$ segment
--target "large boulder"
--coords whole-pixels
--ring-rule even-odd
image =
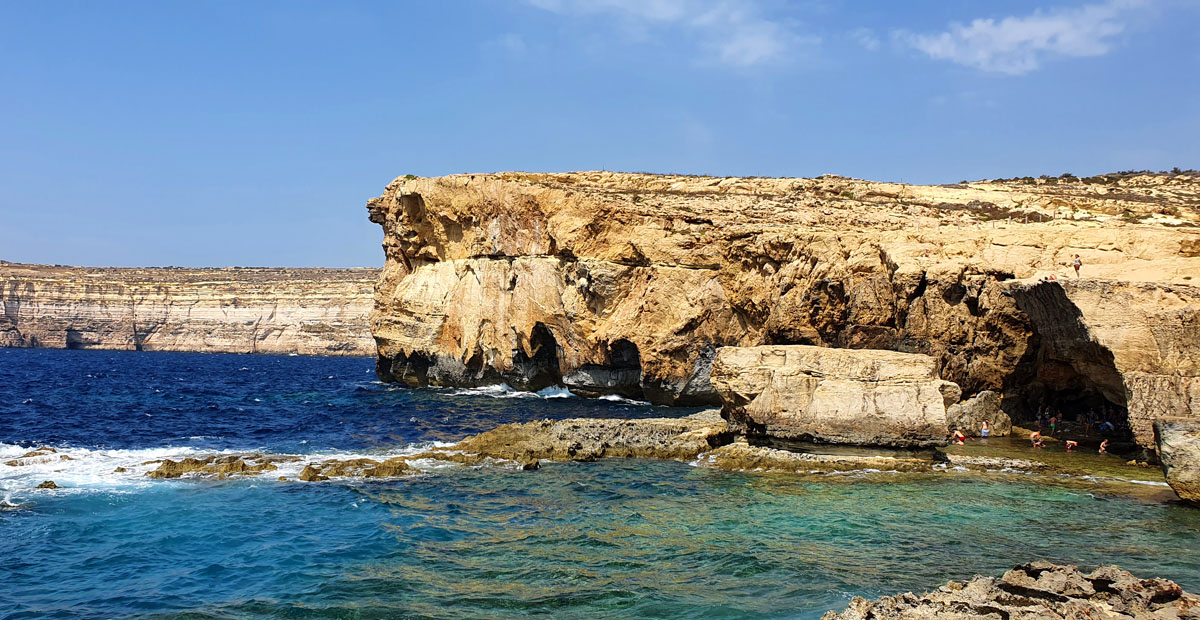
[[[752,437],[772,443],[806,442],[906,448],[920,448],[944,445],[949,434],[945,408],[961,395],[957,385],[939,379],[935,360],[930,356],[879,350],[836,349],[799,345],[719,348],[711,370],[711,382],[723,401],[723,416]]]
[[[999,393],[985,390],[966,400],[948,407],[946,412],[948,425],[952,429],[961,429],[965,434],[979,435],[983,421],[989,422],[989,436],[1008,436],[1011,432],[1012,424],[1011,419],[1001,408],[1001,398]]]
[[[1159,459],[1168,483],[1181,499],[1200,505],[1200,419],[1192,418],[1159,418],[1153,423],[1154,433]]]

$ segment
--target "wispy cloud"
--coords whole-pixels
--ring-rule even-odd
[[[898,39],[935,59],[946,60],[985,71],[1012,74],[1022,74],[1039,68],[1044,61],[1057,57],[1093,57],[1108,53],[1112,48],[1114,38],[1125,30],[1129,12],[1146,4],[1146,0],[1110,0],[1104,3],[1034,12],[1026,16],[1009,16],[998,20],[990,18],[975,19],[968,24],[952,23],[946,32],[931,34],[896,33]]]
[[[750,0],[735,1],[727,0],[526,0],[530,5],[564,15],[605,15],[643,27],[680,29],[694,38],[708,60],[735,67],[748,67],[786,59],[819,42],[816,37],[801,35],[787,24],[765,17],[757,3]]]
[[[880,47],[881,43],[879,39],[871,29],[867,28],[858,28],[850,32],[851,39],[867,50],[870,51],[877,51]]]

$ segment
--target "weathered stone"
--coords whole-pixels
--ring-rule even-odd
[[[922,448],[945,444],[948,436],[942,381],[937,377],[935,360],[929,356],[874,350],[835,349],[800,345],[770,345],[750,348],[727,347],[718,349],[711,376],[713,385],[725,403],[722,414],[752,437],[774,442],[808,442],[908,448]]]
[[[986,182],[934,187],[869,182],[830,176],[814,179],[735,179],[586,172],[562,174],[510,173],[398,179],[367,206],[372,220],[383,227],[386,263],[379,281],[371,328],[379,345],[378,374],[385,381],[463,385],[504,382],[532,387],[559,382],[582,394],[614,393],[659,403],[718,402],[707,375],[715,347],[798,344],[925,353],[936,359],[939,375],[973,395],[985,389],[1005,393],[1005,409],[1024,420],[1042,399],[1058,393],[1082,394],[1128,413],[1134,436],[1144,448],[1154,445],[1148,421],[1163,414],[1199,417],[1200,291],[1192,279],[1200,270],[1200,234],[1189,225],[1200,222],[1200,183],[1186,175],[1126,175],[1115,185],[1074,180],[1051,183]],[[1080,278],[1068,266],[1076,253],[1083,259]]]
[[[47,480],[39,484],[36,488],[43,489],[56,489],[60,487],[52,480]]]
[[[299,479],[306,482],[311,482],[327,480],[330,477],[322,475],[318,469],[309,464],[302,470],[299,476]]]
[[[202,476],[213,476],[222,479],[232,474],[257,474],[278,469],[275,463],[295,460],[297,457],[286,455],[239,454],[222,456],[214,455],[201,458],[188,457],[178,461],[167,459],[163,460],[156,469],[146,473],[147,477],[166,479],[179,478],[186,474],[196,474]]]
[[[376,349],[366,321],[373,301],[373,285],[380,271],[373,269],[244,268],[203,269],[161,268],[90,268],[0,263],[0,346],[23,347],[347,355],[373,355]]]
[[[1083,574],[1076,566],[1060,566],[1045,562],[1036,562],[1015,567],[1000,578],[978,577],[966,582],[951,582],[937,590],[917,596],[911,593],[883,597],[873,601],[855,597],[844,612],[828,611],[822,620],[965,620],[970,617],[1000,620],[1040,620],[1048,618],[1097,619],[1168,619],[1200,617],[1200,597],[1184,592],[1178,584],[1164,579],[1140,579],[1114,566],[1103,566],[1089,574]]]
[[[431,458],[474,465],[485,458],[516,462],[522,466],[541,460],[562,461],[592,461],[600,458],[615,457],[690,460],[733,439],[726,422],[713,412],[702,413],[682,418],[611,419],[572,419],[503,425],[493,430],[469,437],[451,447],[419,454],[411,458]]]
[[[994,437],[1010,435],[1012,428],[1011,418],[1001,408],[1001,398],[998,393],[990,391],[983,391],[964,401],[951,405],[947,409],[947,418],[948,426],[952,429],[960,429],[966,434],[979,436],[982,423],[986,421],[989,426],[989,435]]]
[[[1200,505],[1200,420],[1180,418],[1160,418],[1154,422],[1153,426],[1159,460],[1168,483],[1180,498]]]

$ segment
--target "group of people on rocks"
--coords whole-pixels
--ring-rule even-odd
[[[1063,412],[1043,403],[1038,409],[1036,417],[1037,429],[1031,432],[1029,438],[1032,448],[1044,448],[1046,443],[1043,433],[1047,428],[1049,437],[1062,437],[1065,451],[1075,451],[1079,449],[1079,440],[1063,437],[1069,424],[1077,434],[1081,428],[1085,437],[1090,437],[1094,431],[1103,436],[1098,450],[1099,454],[1107,454],[1109,445],[1109,436],[1122,431],[1129,431],[1124,414],[1116,409],[1108,406],[1093,407],[1084,412],[1076,413],[1068,423]],[[955,429],[951,437],[951,444],[963,446],[969,437],[960,429]],[[983,421],[978,433],[981,439],[989,437],[990,429],[988,422]]]
[[[1089,408],[1086,412],[1076,414],[1072,422],[1082,426],[1085,437],[1091,436],[1093,431],[1097,431],[1102,435],[1107,435],[1122,430],[1127,430],[1125,416],[1113,408],[1106,406]],[[1039,432],[1048,427],[1051,437],[1061,432],[1067,423],[1062,412],[1056,411],[1049,406],[1044,405],[1039,407],[1036,419]]]

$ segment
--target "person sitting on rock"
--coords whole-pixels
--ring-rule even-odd
[[[988,421],[984,420],[981,424],[980,433],[980,438],[987,438],[990,431]]]
[[[1067,440],[1065,443],[1065,451],[1071,451],[1078,447],[1078,442],[1074,440]]]
[[[1107,454],[1107,449],[1109,442],[1107,438],[1102,441],[1100,445],[1098,453],[1101,454]]]
[[[954,430],[951,440],[954,445],[964,445],[966,437],[959,428]]]

